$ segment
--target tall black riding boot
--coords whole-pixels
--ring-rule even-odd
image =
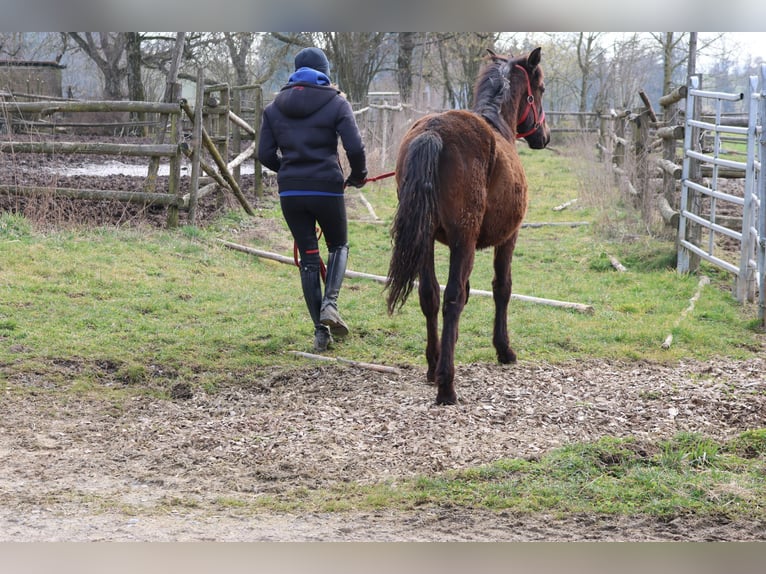
[[[312,320],[314,325],[314,342],[313,349],[317,352],[324,352],[333,341],[329,328],[320,322],[320,312],[322,301],[322,292],[320,271],[317,266],[302,266],[300,270],[302,288],[304,297]]]
[[[348,327],[339,314],[337,306],[337,301],[346,269],[348,254],[348,246],[344,245],[329,254],[326,275],[324,297],[321,304],[320,322],[324,325],[328,326],[332,335],[340,338],[345,337],[348,333]]]

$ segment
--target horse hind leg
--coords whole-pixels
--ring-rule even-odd
[[[427,344],[425,352],[428,366],[427,377],[427,382],[434,382],[436,369],[439,357],[440,340],[438,330],[438,317],[440,301],[440,290],[434,267],[434,253],[432,245],[425,257],[424,266],[419,275],[419,284],[418,289],[420,306],[426,321]]]
[[[494,265],[494,277],[492,285],[495,308],[493,335],[493,342],[499,362],[504,364],[515,363],[517,359],[516,353],[510,348],[507,324],[507,312],[512,290],[512,274],[511,269],[512,257],[518,233],[516,233],[510,240],[495,248]]]
[[[454,385],[454,353],[458,338],[460,317],[467,301],[469,285],[468,279],[473,268],[474,252],[466,250],[459,250],[453,247],[450,256],[450,267],[449,276],[443,298],[443,327],[441,341],[441,350],[436,372],[436,382],[438,387],[436,403],[448,405],[457,404],[457,396]]]

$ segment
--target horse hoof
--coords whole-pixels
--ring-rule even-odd
[[[453,405],[457,404],[458,400],[456,395],[453,391],[453,393],[440,393],[437,395],[436,402],[437,405]]]
[[[502,353],[498,353],[498,361],[502,364],[511,364],[516,363],[517,359],[516,353],[509,349],[507,352]]]

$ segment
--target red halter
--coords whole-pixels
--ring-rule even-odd
[[[533,113],[534,123],[531,129],[523,133],[517,133],[516,138],[523,138],[529,136],[539,129],[540,125],[545,121],[545,114],[544,110],[540,114],[534,104],[534,97],[532,93],[531,84],[528,71],[522,66],[516,63],[515,67],[519,68],[525,73],[527,82],[527,106],[521,117],[517,122],[517,128],[523,124],[527,119],[531,109]]]

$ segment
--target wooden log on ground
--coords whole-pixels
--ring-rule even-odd
[[[627,270],[615,257],[610,255],[609,257],[611,266],[619,272],[627,272]]]
[[[594,309],[592,305],[561,301],[531,296],[520,295],[513,293],[510,298],[521,301],[540,304],[562,308],[572,309],[584,313],[593,313]],[[295,265],[295,259],[273,253],[256,249],[224,240],[218,238],[218,242],[231,249],[254,255],[271,260],[286,264]],[[357,272],[347,269],[345,273],[345,277],[351,277],[369,279],[385,285],[388,281],[388,277]],[[476,295],[493,297],[493,293],[490,291],[471,289],[471,295]],[[440,286],[442,293],[446,287]]]
[[[579,199],[575,198],[573,199],[568,201],[553,208],[553,211],[561,211],[572,205],[578,201],[578,200]]]
[[[374,210],[373,207],[360,190],[359,193],[359,199],[367,209],[374,221],[380,221]]]
[[[696,292],[690,300],[689,306],[684,310],[674,324],[674,328],[677,328],[685,317],[692,312],[701,295],[702,288],[710,282],[709,278],[706,276],[702,276],[699,281]],[[673,339],[673,335],[671,332],[665,339],[661,346],[663,349],[667,349],[671,346]]]
[[[547,226],[560,227],[574,227],[585,226],[590,225],[590,222],[584,221],[578,222],[526,222],[522,224],[521,228],[539,228]]]
[[[400,370],[398,368],[372,363],[364,362],[338,357],[332,357],[328,356],[296,351],[289,351],[293,354],[305,358],[322,361],[337,362],[344,363],[355,367],[386,373],[395,374],[399,374]]]
[[[198,200],[208,195],[220,186],[215,182],[205,185],[198,189],[197,196]],[[186,196],[183,197],[186,198]]]

